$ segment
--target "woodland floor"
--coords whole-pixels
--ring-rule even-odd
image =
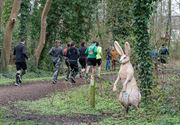
[[[26,120],[30,120],[44,122],[50,124],[55,124],[56,122],[65,124],[74,123],[86,123],[97,122],[103,118],[107,116],[112,115],[111,113],[102,113],[102,115],[82,114],[78,114],[74,116],[58,115],[52,116],[46,116],[40,115],[36,113],[26,114],[28,115],[20,114],[21,110],[16,108],[13,104],[17,101],[24,100],[22,101],[32,100],[32,101],[40,99],[48,96],[52,94],[52,93],[59,92],[67,91],[72,88],[87,84],[85,80],[78,78],[77,78],[75,84],[71,84],[63,79],[59,80],[56,84],[52,84],[51,81],[35,81],[29,82],[20,86],[11,85],[3,86],[0,87],[0,105],[3,106],[8,106],[10,110],[9,111],[11,115],[6,117],[8,119],[19,120],[23,121]],[[108,81],[111,85],[114,80],[115,80],[116,76],[117,75],[110,74],[104,76],[106,77],[100,80]]]

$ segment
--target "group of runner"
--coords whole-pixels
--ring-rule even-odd
[[[91,73],[95,73],[96,67],[97,65],[97,77],[100,77],[101,72],[102,58],[102,48],[97,41],[92,41],[90,45],[86,47],[85,42],[81,41],[79,49],[78,46],[77,48],[74,42],[71,42],[67,43],[66,47],[61,47],[61,41],[59,40],[55,40],[54,43],[53,47],[49,50],[48,54],[52,57],[52,60],[54,68],[52,83],[55,84],[57,83],[58,76],[60,68],[60,66],[63,62],[63,60],[64,60],[67,67],[65,78],[66,81],[70,81],[72,83],[76,83],[75,78],[79,72],[81,78],[88,78],[88,74],[91,67],[92,67]],[[27,53],[26,55],[25,39],[21,39],[21,40],[16,46],[14,49],[14,54],[16,62],[15,61],[17,71],[16,74],[16,81],[15,85],[20,85],[22,76],[24,75],[27,68],[26,61],[28,58]],[[110,64],[112,61],[112,69],[115,69],[115,64],[119,55],[118,55],[116,50],[112,47],[112,50],[108,48],[105,55],[106,57],[106,70],[109,70],[111,65]]]
[[[82,79],[83,75],[85,77],[87,77],[89,72],[90,67],[92,67],[92,71],[95,70],[96,65],[98,65],[98,76],[100,77],[101,66],[102,60],[102,47],[100,47],[98,42],[94,41],[93,41],[89,47],[87,47],[85,46],[85,42],[81,42],[81,44],[79,48],[78,49],[74,43],[74,42],[69,42],[65,48],[62,48],[60,44],[61,42],[58,40],[56,40],[54,44],[56,45],[50,49],[49,54],[51,55],[54,66],[53,80],[52,82],[54,85],[57,81],[58,75],[60,68],[59,68],[63,61],[64,58],[65,62],[65,63],[67,67],[67,72],[65,78],[66,81],[70,81],[72,83],[76,83],[75,78],[79,72]],[[84,75],[85,73],[85,76]]]
[[[88,47],[85,46],[85,42],[81,42],[80,46],[81,47],[77,48],[74,42],[72,42],[68,43],[66,47],[64,48],[61,47],[61,41],[59,40],[55,40],[54,45],[49,51],[49,55],[51,55],[53,64],[54,66],[53,78],[52,82],[53,84],[57,83],[58,76],[60,68],[60,66],[64,60],[67,67],[67,70],[65,78],[66,81],[70,81],[72,83],[76,83],[75,78],[79,72],[81,78],[85,77],[88,78],[89,69],[92,67],[92,74],[95,73],[96,67],[97,66],[98,66],[97,75],[99,78],[101,73],[102,55],[102,48],[97,41],[93,41]],[[27,68],[26,61],[28,58],[27,53],[26,55],[25,39],[21,39],[21,40],[18,44],[14,49],[14,54],[16,62],[15,61],[17,73],[16,74],[16,81],[15,85],[19,85],[22,81],[22,76],[27,72],[25,72]],[[111,63],[112,61],[112,69],[116,70],[115,69],[115,65],[119,56],[116,50],[115,50],[113,46],[112,49],[108,48],[106,50],[106,70],[110,70]],[[157,59],[157,55],[160,55],[160,62],[164,64],[164,62],[165,64],[167,59],[167,55],[169,55],[169,52],[165,45],[163,44],[159,51],[159,54],[158,53],[157,51],[152,51],[151,53],[151,57]]]

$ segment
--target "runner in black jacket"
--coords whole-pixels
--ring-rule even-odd
[[[85,46],[85,42],[83,42],[82,41],[81,46],[79,49],[80,57],[79,58],[79,62],[81,66],[80,78],[81,77],[82,77],[83,74],[85,74],[86,65],[87,59],[87,54],[86,56],[85,52],[87,48]]]
[[[17,73],[16,71],[16,81],[15,85],[20,85],[21,82],[22,84],[22,79],[21,81],[22,76],[26,73],[27,65],[26,66],[26,61],[28,58],[27,53],[26,55],[25,40],[23,37],[20,42],[18,44],[14,49],[13,55],[15,56],[15,60],[17,61],[15,61]]]
[[[77,63],[79,56],[79,52],[77,48],[76,48],[74,43],[72,41],[71,46],[68,50],[67,52],[67,56],[70,66],[71,70],[70,74],[70,78],[71,82],[70,80],[71,83],[75,83],[75,76],[77,75],[78,71],[78,61]]]

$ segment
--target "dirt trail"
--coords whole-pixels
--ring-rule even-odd
[[[12,85],[8,86],[1,86],[0,89],[0,105],[6,105],[19,100],[35,100],[46,96],[52,93],[52,92],[59,91],[63,91],[71,87],[73,87],[81,85],[85,83],[83,80],[79,79],[77,79],[77,83],[73,85],[70,85],[70,83],[63,80],[60,80],[56,83],[58,84],[52,84],[51,81],[37,81],[29,82],[25,84],[22,84],[20,87]]]
[[[59,80],[56,84],[52,84],[51,81],[35,81],[29,82],[25,84],[23,84],[19,87],[13,85],[5,86],[1,86],[0,89],[0,105],[7,105],[12,103],[13,102],[20,100],[34,100],[39,99],[43,97],[45,97],[52,93],[56,91],[64,91],[69,88],[74,87],[76,87],[82,85],[86,83],[85,80],[80,79],[76,79],[76,84],[72,85],[70,85],[70,83],[63,80]],[[110,74],[111,75],[105,75],[106,77],[102,79],[103,81],[108,80],[112,82],[115,78],[114,76]]]

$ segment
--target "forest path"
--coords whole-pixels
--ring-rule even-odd
[[[60,92],[65,91],[73,87],[78,87],[78,86],[86,84],[86,81],[82,79],[78,78],[76,79],[76,83],[72,85],[68,82],[62,79],[57,82],[56,84],[52,84],[51,81],[32,81],[25,84],[23,84],[20,86],[11,85],[5,86],[1,86],[0,89],[0,105],[7,105],[12,103],[16,101],[23,100],[36,100],[47,96],[54,92],[58,91]],[[108,75],[104,75],[102,80],[104,81],[105,80],[111,81],[111,84],[115,78],[115,75],[109,74]]]

